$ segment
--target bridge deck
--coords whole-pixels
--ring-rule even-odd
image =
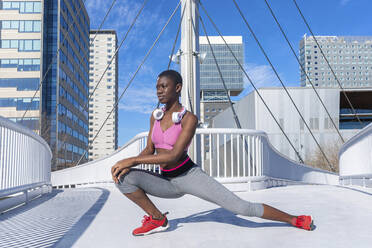
[[[27,205],[10,211],[0,216],[0,247],[47,247],[51,246],[62,247],[129,247],[180,247],[285,247],[371,247],[372,199],[372,189],[352,189],[330,186],[288,186],[257,191],[236,193],[241,197],[247,200],[266,203],[283,210],[295,214],[307,213],[313,215],[317,228],[312,232],[297,229],[282,223],[235,215],[213,204],[188,195],[178,199],[166,199],[152,198],[162,211],[169,211],[170,229],[165,232],[142,237],[135,237],[131,236],[131,230],[139,225],[142,218],[143,212],[123,196],[114,188],[86,188],[59,190],[54,190],[52,194],[36,199]]]

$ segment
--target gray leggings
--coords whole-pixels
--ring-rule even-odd
[[[117,188],[123,193],[130,193],[134,192],[140,188],[145,192],[151,195],[162,198],[178,198],[186,194],[190,194],[218,205],[236,214],[247,216],[263,217],[263,205],[259,203],[251,203],[240,198],[226,188],[216,180],[205,173],[198,165],[194,165],[190,170],[174,178],[167,178],[155,173],[149,171],[138,169],[130,169],[130,171],[121,177],[118,184],[116,184]]]

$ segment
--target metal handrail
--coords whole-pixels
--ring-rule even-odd
[[[285,180],[303,181],[310,183],[324,183],[331,182],[333,185],[337,176],[333,173],[319,169],[300,164],[287,158],[274,149],[268,140],[266,133],[261,131],[246,129],[222,128],[198,128],[196,131],[196,136],[200,136],[201,144],[201,166],[203,170],[211,176],[222,181],[237,182],[237,179],[265,176],[270,177],[281,177]],[[128,157],[135,156],[143,150],[147,143],[147,131],[137,135],[115,152],[102,158],[77,166],[57,171],[52,172],[52,186],[65,187],[106,182],[112,182],[110,168],[118,161]],[[159,165],[138,165],[139,168],[155,171],[159,171]],[[283,175],[280,170],[288,170],[288,175]],[[205,150],[209,147],[209,152]],[[274,160],[278,159],[278,163]]]
[[[20,125],[0,116],[0,197],[9,196],[18,193],[23,192],[27,193],[28,190],[42,187],[42,186],[51,184],[51,163],[52,153],[50,148],[45,140],[31,130],[24,126]]]

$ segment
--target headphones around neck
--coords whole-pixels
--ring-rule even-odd
[[[172,121],[175,123],[179,123],[182,119],[184,115],[186,112],[186,108],[184,107],[182,107],[182,111],[180,112],[173,112],[172,115]],[[163,118],[164,114],[165,110],[166,111],[165,107],[161,107],[163,108],[157,108],[153,113],[153,117],[157,120],[161,120]]]

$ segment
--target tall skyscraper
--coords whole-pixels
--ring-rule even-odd
[[[96,138],[96,135],[113,108],[118,98],[118,55],[114,56],[117,46],[117,40],[116,31],[112,30],[103,30],[99,31],[95,30],[90,30],[90,38],[93,42],[90,48],[90,56],[89,61],[90,65],[89,70],[89,89],[90,95],[94,90],[94,93],[89,103],[89,160],[96,159],[106,155],[110,154],[117,149],[118,129],[118,113],[117,108],[113,111]]]
[[[87,148],[88,142],[88,108],[84,109],[88,99],[89,41],[89,18],[82,0],[73,1],[69,0],[55,0],[45,1],[26,0],[22,1],[0,1],[0,40],[1,44],[0,53],[0,115],[7,117],[14,121],[19,122],[26,109],[30,107],[22,123],[41,135],[48,143],[53,153],[52,170],[72,166],[78,161]],[[42,79],[42,85],[31,103],[31,99],[40,85]],[[87,155],[80,162],[87,161]]]
[[[41,74],[41,59],[42,55],[41,51],[42,29],[42,3],[39,1],[1,1],[0,4],[0,115],[8,118],[15,122],[20,123],[39,133],[40,128],[39,124],[40,112],[40,91],[36,93],[35,97],[32,99],[39,85]],[[21,120],[27,108],[29,109],[21,122]]]
[[[207,123],[217,114],[230,106],[228,100],[227,96],[214,59],[207,40],[206,36],[200,36],[199,40],[201,53],[206,53],[206,56],[204,60],[200,65],[200,89],[201,93],[200,118],[202,122]],[[228,92],[230,96],[237,96],[243,89],[243,74],[238,64],[220,36],[208,36],[219,66],[221,70]],[[241,64],[244,64],[244,56],[242,36],[224,36],[224,38]]]
[[[333,87],[339,87],[336,78],[337,77],[342,86],[347,88],[364,87],[372,87],[372,36],[315,36],[320,46],[317,45],[314,38],[305,34],[303,38],[300,42],[300,61],[314,86]],[[311,85],[305,74],[300,67],[301,79],[301,86],[311,86]],[[330,64],[336,76],[334,76],[322,54],[320,48],[321,48]]]
[[[70,1],[72,0],[53,0],[51,1],[44,1],[44,39],[43,52],[44,58],[43,69],[47,72],[48,65],[53,64],[46,76],[42,91],[42,118],[46,128],[42,127],[42,131],[53,149],[58,150],[55,154],[56,161],[55,168],[73,167],[85,152],[85,154],[79,163],[85,163],[88,159],[87,151],[88,147],[88,90],[89,84],[88,80],[89,66],[89,37],[90,23],[88,15],[82,0]],[[58,60],[52,62],[52,57],[59,47]]]

